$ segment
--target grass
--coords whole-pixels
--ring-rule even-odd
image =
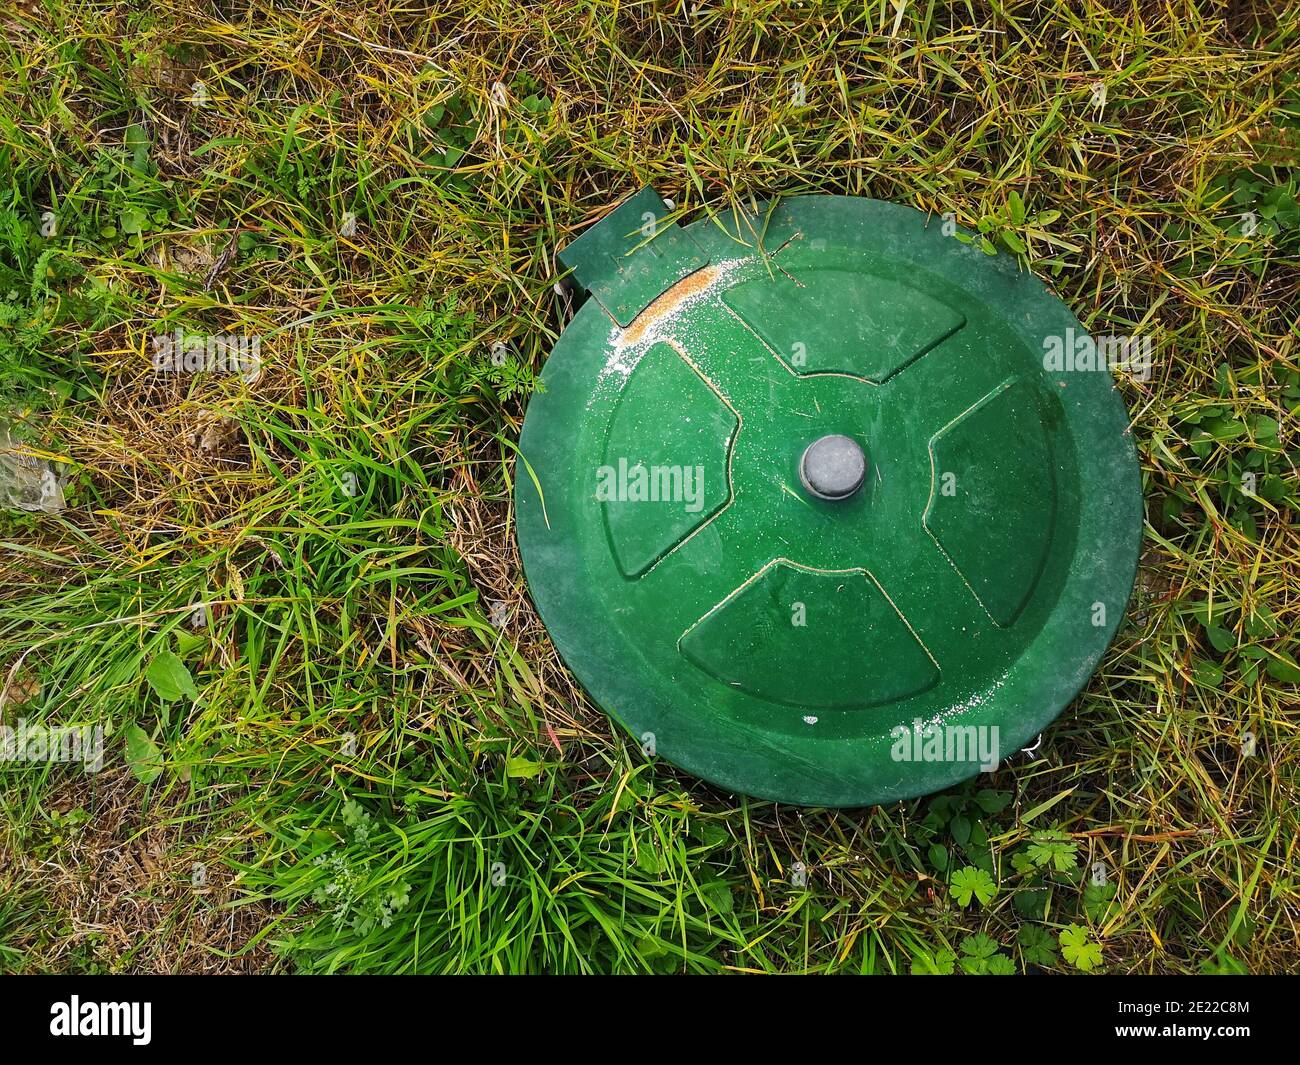
[[[1262,3],[514,4],[171,2],[152,4],[27,0],[0,15],[0,382],[13,435],[61,469],[67,506],[57,516],[0,510],[0,671],[4,719],[105,727],[104,771],[47,763],[0,764],[0,971],[270,971],[1111,972],[1294,971],[1300,962],[1297,476],[1300,10]],[[530,606],[512,539],[513,449],[529,393],[561,326],[554,253],[622,196],[651,181],[692,217],[760,197],[815,192],[871,196],[945,213],[1050,282],[1091,331],[1153,337],[1153,378],[1121,381],[1142,463],[1148,525],[1131,614],[1096,677],[1032,752],[1015,756],[989,781],[885,809],[804,812],[719,793],[644,756],[575,688]],[[261,376],[154,374],[151,338],[175,332],[259,337]],[[170,652],[180,659],[183,693],[157,681]]]

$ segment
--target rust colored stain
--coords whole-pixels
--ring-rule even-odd
[[[719,267],[710,265],[702,268],[689,275],[667,290],[640,313],[619,336],[618,341],[624,345],[637,343],[653,327],[672,314],[684,301],[708,288],[719,274]]]

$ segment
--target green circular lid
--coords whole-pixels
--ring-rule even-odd
[[[959,240],[941,220],[880,201],[825,196],[788,199],[769,211],[677,226],[648,188],[620,206],[560,254],[588,299],[560,337],[526,413],[516,491],[518,540],[532,596],[560,654],[594,699],[653,753],[728,790],[805,805],[854,806],[920,796],[987,770],[1037,735],[1084,686],[1121,620],[1133,582],[1141,530],[1139,477],[1125,411],[1104,359],[1074,358],[1092,342],[1069,310],[1030,275]]]

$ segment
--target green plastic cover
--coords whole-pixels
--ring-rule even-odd
[[[1092,342],[1066,306],[1006,257],[989,258],[934,216],[875,200],[822,196],[782,200],[777,206],[678,226],[649,188],[614,210],[560,254],[578,287],[591,294],[557,342],[526,415],[516,487],[518,541],[532,596],[561,656],[596,702],[653,754],[730,791],[809,806],[855,806],[909,798],[990,770],[1041,732],[1083,688],[1120,623],[1134,581],[1142,515],[1138,470],[1124,407],[1104,358],[1074,358]],[[843,470],[852,466],[839,499],[813,490]],[[842,465],[809,470],[821,455]]]

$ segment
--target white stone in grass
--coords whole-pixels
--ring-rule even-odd
[[[65,505],[62,480],[55,463],[30,454],[29,449],[11,439],[8,426],[0,422],[0,504],[18,510],[56,514],[62,511]]]

